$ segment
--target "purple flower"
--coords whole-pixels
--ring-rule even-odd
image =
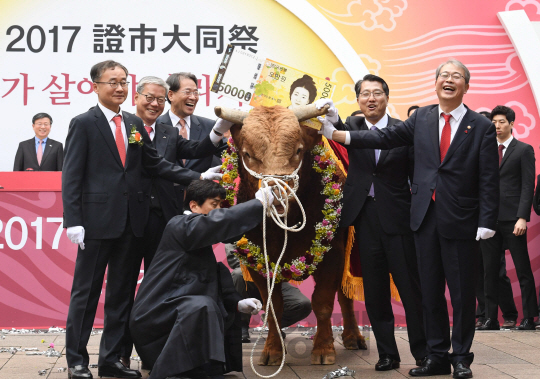
[[[292,273],[291,270],[288,270],[284,268],[284,269],[281,270],[281,273],[284,278],[290,279],[292,277]]]
[[[322,162],[318,162],[319,167],[324,170],[328,167],[329,163],[326,161]]]
[[[318,162],[320,161],[320,156],[316,155],[314,158],[315,161]]]
[[[327,226],[329,224],[328,220],[324,219],[322,222],[323,227],[324,226]]]
[[[227,166],[227,170],[231,171],[232,169],[233,171],[233,167],[234,168],[232,164],[228,164]]]
[[[334,173],[332,176],[332,181],[337,182],[339,181],[339,177],[338,175]]]

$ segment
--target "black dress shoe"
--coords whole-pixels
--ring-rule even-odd
[[[68,369],[68,378],[71,379],[91,379],[94,377],[93,376],[87,366],[77,365]]]
[[[523,318],[519,326],[516,328],[519,330],[535,330],[535,326],[533,318]]]
[[[131,358],[129,357],[120,357],[120,361],[125,367],[129,369],[130,367],[131,362]]]
[[[416,359],[416,365],[418,366],[422,366],[423,362],[425,361],[427,357],[424,357],[420,359]]]
[[[442,375],[446,375],[451,374],[450,362],[441,363],[437,363],[427,357],[423,362],[421,367],[414,368],[409,371],[409,376],[427,376]]]
[[[400,366],[400,362],[387,355],[385,355],[380,357],[378,361],[375,365],[375,370],[378,371],[387,371],[401,367]]]
[[[120,362],[116,362],[115,364],[111,364],[103,365],[98,367],[98,376],[101,377],[126,378],[140,378],[142,377],[141,373],[137,370],[132,370],[127,368]]]
[[[248,343],[252,342],[250,340],[249,330],[248,327],[242,326],[242,343]]]
[[[459,362],[458,362],[454,365],[454,369],[453,378],[472,378],[473,376],[472,372],[470,368],[470,364],[466,362],[462,361]]]
[[[485,323],[479,327],[478,327],[475,329],[481,331],[492,330],[500,330],[500,325],[498,320],[489,318],[487,319],[486,319]]]

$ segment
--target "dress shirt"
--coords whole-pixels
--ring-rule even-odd
[[[498,142],[498,146],[502,145],[506,146],[505,147],[502,151],[503,158],[507,150],[509,145],[514,138],[511,134],[510,136],[506,141],[502,143]]]
[[[467,110],[462,102],[457,108],[450,112],[449,112],[452,116],[449,121],[451,129],[451,133],[450,142],[451,143],[456,133],[461,121]],[[439,119],[439,144],[441,140],[442,131],[445,124],[444,117],[440,114],[444,113],[439,105],[438,109]]]
[[[39,145],[39,143],[40,139],[36,136],[35,135],[35,140],[36,156],[38,151]],[[42,150],[43,155],[45,152],[46,143],[48,138],[49,137],[46,137],[43,139]]]
[[[112,133],[112,135],[116,142],[116,125],[113,120],[113,118],[117,115],[118,115],[122,116],[121,121],[121,129],[124,140],[124,144],[127,152],[128,144],[126,130],[123,117],[120,109],[118,113],[116,113],[107,108],[100,103],[98,101],[98,105],[101,110],[104,114],[110,126]]]
[[[179,121],[181,119],[170,110],[169,111],[169,115],[171,119],[172,125],[180,130],[182,126]],[[190,116],[188,116],[184,118],[185,123],[187,132],[187,138],[189,141],[190,137]]]
[[[155,122],[151,125],[146,125],[145,123],[145,128],[146,126],[152,128],[152,130],[149,134],[150,139],[153,141],[155,134],[155,130],[156,122]]]

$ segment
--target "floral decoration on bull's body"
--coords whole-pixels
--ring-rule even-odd
[[[331,249],[331,244],[338,225],[341,214],[341,208],[342,190],[337,173],[337,165],[328,149],[321,142],[312,149],[311,153],[314,157],[312,169],[321,175],[321,181],[324,187],[321,193],[326,196],[325,202],[322,210],[323,220],[315,225],[315,237],[309,250],[302,256],[295,259],[290,263],[286,263],[277,268],[276,283],[290,280],[301,281],[307,279],[316,269],[318,264],[323,260],[324,254]],[[222,168],[223,178],[221,182],[227,192],[227,200],[229,205],[233,205],[236,192],[236,185],[234,181],[238,175],[238,153],[231,138],[228,139],[228,150],[222,153]],[[244,235],[237,243],[237,247],[233,252],[244,266],[249,267],[264,277],[267,278],[266,263],[261,247],[250,242]],[[275,262],[269,262],[271,269],[269,274],[271,279],[276,271]]]

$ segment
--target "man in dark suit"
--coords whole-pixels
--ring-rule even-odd
[[[530,219],[531,207],[534,195],[535,167],[535,160],[533,147],[512,137],[512,129],[515,119],[515,113],[511,108],[504,106],[496,106],[491,113],[491,119],[496,128],[499,155],[500,185],[500,194],[499,211],[496,232],[493,238],[481,241],[481,248],[484,264],[486,308],[486,321],[478,330],[499,330],[498,312],[499,298],[499,273],[500,257],[509,249],[513,259],[521,289],[523,312],[523,319],[517,329],[522,330],[535,330],[534,318],[538,316],[538,308],[535,283],[527,248],[527,223]]]
[[[13,171],[62,171],[63,159],[63,144],[48,137],[52,126],[52,117],[46,113],[38,113],[32,119],[32,125],[35,135],[35,137],[20,143],[15,158]]]
[[[348,176],[344,187],[343,206],[340,227],[354,226],[359,243],[359,251],[362,268],[366,309],[376,338],[379,360],[375,366],[376,371],[391,370],[400,366],[400,358],[394,334],[394,316],[391,303],[389,272],[395,282],[405,309],[410,349],[419,365],[427,353],[425,336],[423,328],[421,294],[413,235],[410,226],[411,192],[409,182],[413,177],[414,159],[412,146],[404,146],[389,150],[358,149],[346,144],[349,161]],[[348,117],[344,125],[338,118],[337,129],[350,131],[383,129],[401,121],[390,117],[386,113],[389,96],[389,89],[387,84],[381,77],[369,74],[355,84],[357,100],[364,117]]]
[[[195,75],[189,72],[178,72],[170,75],[166,81],[169,87],[167,99],[171,107],[169,111],[159,117],[157,122],[166,124],[177,128],[179,134],[189,140],[200,140],[211,131],[216,121],[200,116],[193,115],[199,99],[198,81]],[[197,172],[205,172],[210,168],[221,164],[220,156],[222,149],[217,151],[215,156],[210,156],[200,159],[187,159],[177,163],[184,167]],[[185,186],[179,184],[175,189],[180,207],[183,207],[184,194]]]
[[[450,361],[454,367],[454,378],[472,378],[470,366],[475,356],[470,352],[475,330],[475,302],[476,267],[479,251],[479,239],[486,239],[494,236],[497,220],[499,196],[499,179],[495,127],[486,118],[467,108],[463,103],[463,97],[469,87],[470,72],[461,62],[451,59],[437,67],[435,87],[440,104],[420,108],[407,120],[377,131],[338,131],[326,120],[321,131],[326,137],[356,148],[372,148],[389,149],[407,145],[414,145],[414,176],[411,186],[411,227],[414,233],[421,287],[425,330],[429,354],[420,367],[410,370],[409,374],[413,376],[425,376],[451,374]],[[445,283],[449,289],[453,307],[453,331],[451,339],[447,305],[445,295]],[[454,351],[449,354],[450,346]]]
[[[133,271],[135,246],[141,242],[149,211],[149,198],[148,187],[143,178],[143,168],[150,173],[184,184],[201,178],[200,174],[177,166],[161,158],[153,147],[141,119],[120,109],[128,94],[127,69],[116,61],[104,61],[93,66],[90,73],[94,91],[98,96],[98,105],[71,120],[66,143],[65,163],[62,179],[62,190],[64,210],[64,226],[71,241],[79,244],[66,329],[66,354],[70,378],[92,378],[92,373],[88,369],[88,353],[86,349],[102,287],[105,270],[108,266],[107,284],[105,302],[105,321],[98,362],[98,375],[125,378],[140,377],[140,373],[125,367],[119,360],[124,348],[130,309],[133,301]],[[213,153],[221,141],[220,135],[231,125],[225,123],[221,129],[214,131],[202,141],[187,141],[181,138],[177,140],[177,152],[181,158],[193,158],[205,156]]]

